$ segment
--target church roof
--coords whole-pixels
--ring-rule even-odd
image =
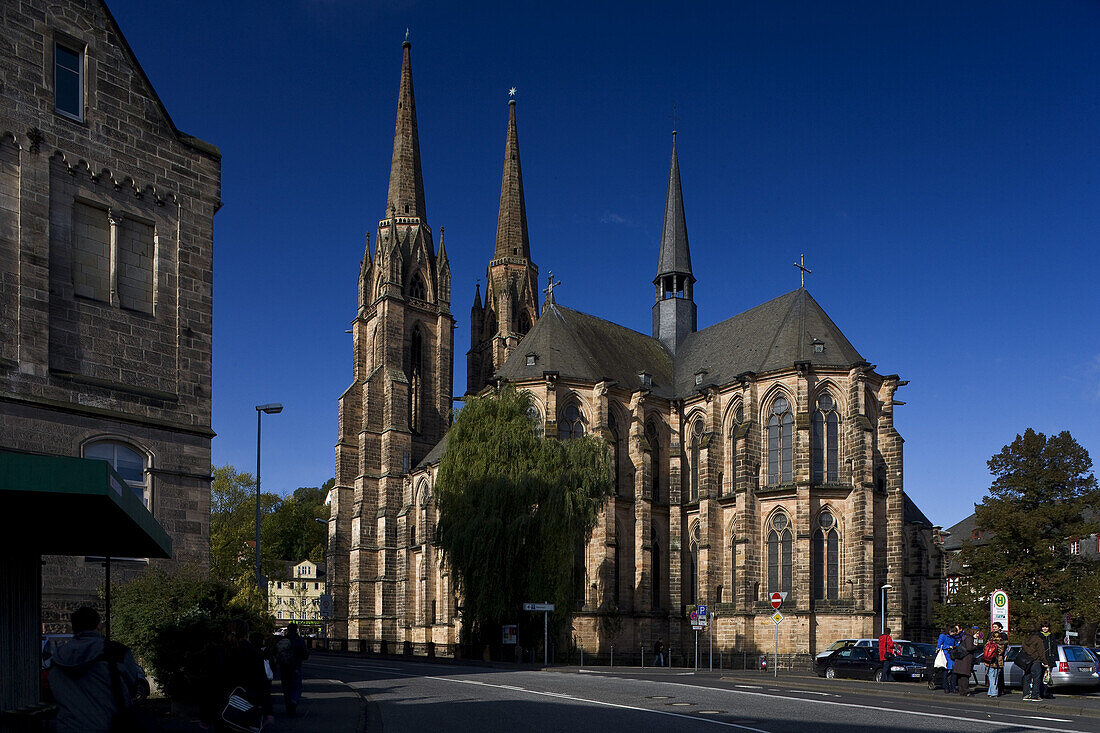
[[[932,523],[907,494],[903,490],[902,494],[903,498],[903,522],[907,524],[919,524],[929,528],[934,527]]]
[[[808,362],[815,367],[848,367],[864,360],[820,306],[805,289],[800,288],[700,331],[690,334],[678,348],[676,363],[676,393],[683,395],[695,390],[695,374],[705,369],[704,384],[728,384],[745,372],[762,373],[791,366],[797,362]],[[814,340],[821,342],[822,352],[814,350]]]
[[[650,373],[654,394],[668,398],[674,397],[672,356],[660,342],[649,336],[611,322],[547,301],[543,313],[518,347],[497,372],[497,376],[514,381],[536,378],[548,371],[557,371],[560,377],[592,382],[611,380],[630,390],[638,388],[640,381],[638,372]],[[529,367],[525,356],[532,353],[536,355],[535,364]]]
[[[688,242],[680,176],[674,132],[673,143],[664,215],[657,273],[657,278],[672,273],[692,275],[691,263]]]

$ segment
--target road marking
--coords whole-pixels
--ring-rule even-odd
[[[804,690],[792,690],[789,692],[796,693],[807,694],[823,696],[834,697],[839,697],[839,695],[820,691]]]
[[[817,700],[811,700],[783,695],[776,695],[760,692],[748,692],[726,688],[716,688],[672,682],[666,682],[662,684],[687,687],[696,691],[705,689],[711,691],[719,692],[723,690],[735,694],[778,698],[815,705],[826,705],[871,710],[902,715],[909,715],[957,721],[969,722],[994,726],[1013,725],[1009,722],[989,720],[985,719],[964,717],[953,715],[915,711],[900,710],[893,708],[835,701]],[[1040,731],[1047,731],[1051,733],[1085,733],[1079,730],[1038,726],[1032,726],[1031,730]]]

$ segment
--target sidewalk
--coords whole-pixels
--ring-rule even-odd
[[[340,681],[320,678],[307,679],[303,680],[303,694],[295,718],[286,717],[280,682],[276,679],[272,686],[272,700],[275,717],[274,723],[264,728],[265,732],[291,733],[297,731],[304,733],[362,733],[366,728],[366,708],[364,699],[354,690]],[[149,730],[170,733],[189,733],[203,730],[196,718],[172,710],[169,700],[162,698],[150,700],[142,705],[141,716]]]

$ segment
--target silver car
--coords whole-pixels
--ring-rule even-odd
[[[1079,686],[1084,687],[1100,687],[1100,673],[1098,673],[1098,660],[1089,648],[1077,645],[1058,645],[1059,661],[1057,667],[1051,670],[1051,687]],[[1013,663],[1021,648],[1019,644],[1008,645],[1005,655],[1004,682],[1005,687],[1022,687],[1023,670]],[[979,655],[974,666],[974,675],[980,684],[988,686],[987,667]]]

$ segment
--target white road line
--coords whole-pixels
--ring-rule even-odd
[[[694,690],[704,689],[717,692],[724,690],[733,694],[757,696],[782,699],[816,705],[826,705],[855,708],[863,710],[872,710],[902,715],[909,715],[997,726],[1010,725],[1016,725],[1010,722],[964,717],[953,715],[916,711],[900,710],[892,708],[860,704],[820,700],[809,700],[801,698],[755,692],[748,692],[723,688],[704,687],[673,682],[667,682],[663,684],[687,687]],[[1086,733],[1078,730],[1037,726],[1031,726],[1031,730],[1055,733]]]

